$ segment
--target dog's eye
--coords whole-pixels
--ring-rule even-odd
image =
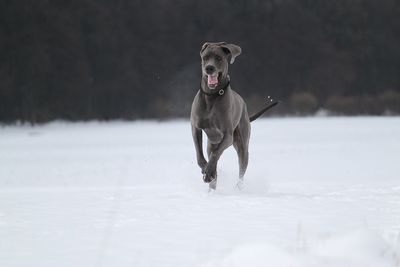
[[[215,57],[216,61],[221,61],[223,59],[219,56],[217,56]]]
[[[209,56],[204,56],[203,59],[205,61],[209,60]]]

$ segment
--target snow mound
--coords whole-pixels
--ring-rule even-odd
[[[390,245],[387,241],[378,234],[369,230],[364,229],[322,240],[315,240],[313,247],[306,249],[302,248],[300,251],[296,248],[288,249],[283,249],[268,243],[261,243],[247,244],[236,247],[231,252],[220,259],[215,260],[199,266],[202,267],[243,267],[247,266],[258,267],[272,266],[277,267],[301,267],[305,266],[320,267],[341,267],[345,266],[360,267],[397,267],[400,263],[400,256],[394,245]]]
[[[344,235],[330,238],[325,241],[312,250],[312,254],[319,259],[320,263],[326,262],[330,264],[325,266],[339,266],[368,267],[399,266],[400,262],[400,254],[396,251],[395,246],[386,241],[384,238],[377,233],[373,231],[365,229],[361,229]]]

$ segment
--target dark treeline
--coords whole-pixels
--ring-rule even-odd
[[[256,109],[269,94],[285,103],[275,112],[308,114],[320,109],[327,109],[334,113],[349,114],[399,114],[400,108],[400,2],[396,0],[337,0],[333,1],[289,0],[233,0],[229,1],[203,0],[118,0],[110,1],[98,0],[62,1],[38,0],[1,0],[0,5],[0,122],[24,121],[35,123],[58,119],[77,120],[188,117],[191,101],[198,88],[200,77],[199,47],[206,41],[226,41],[241,45],[243,53],[231,67],[232,86],[247,100],[250,110]]]

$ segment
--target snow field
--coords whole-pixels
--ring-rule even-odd
[[[65,123],[59,122],[37,127],[19,126],[0,128],[0,266],[288,266],[369,266],[373,267],[400,266],[400,118],[356,117],[352,118],[305,118],[261,119],[252,124],[249,167],[245,177],[245,189],[240,192],[234,189],[238,170],[236,155],[232,147],[225,152],[219,162],[217,191],[209,194],[197,166],[188,121],[158,122]]]

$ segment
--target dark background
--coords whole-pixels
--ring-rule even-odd
[[[188,117],[192,100],[199,87],[200,77],[200,46],[207,41],[225,41],[241,45],[242,53],[230,68],[232,87],[245,98],[251,112],[259,108],[268,94],[283,101],[282,105],[274,110],[275,114],[313,114],[318,110],[328,110],[330,114],[400,114],[400,0],[330,0],[322,1],[300,0],[233,0],[229,1],[161,0],[91,0],[69,1],[21,0],[15,1],[1,0],[0,5],[0,123],[24,122],[39,123],[56,119],[77,120],[92,120]]]

